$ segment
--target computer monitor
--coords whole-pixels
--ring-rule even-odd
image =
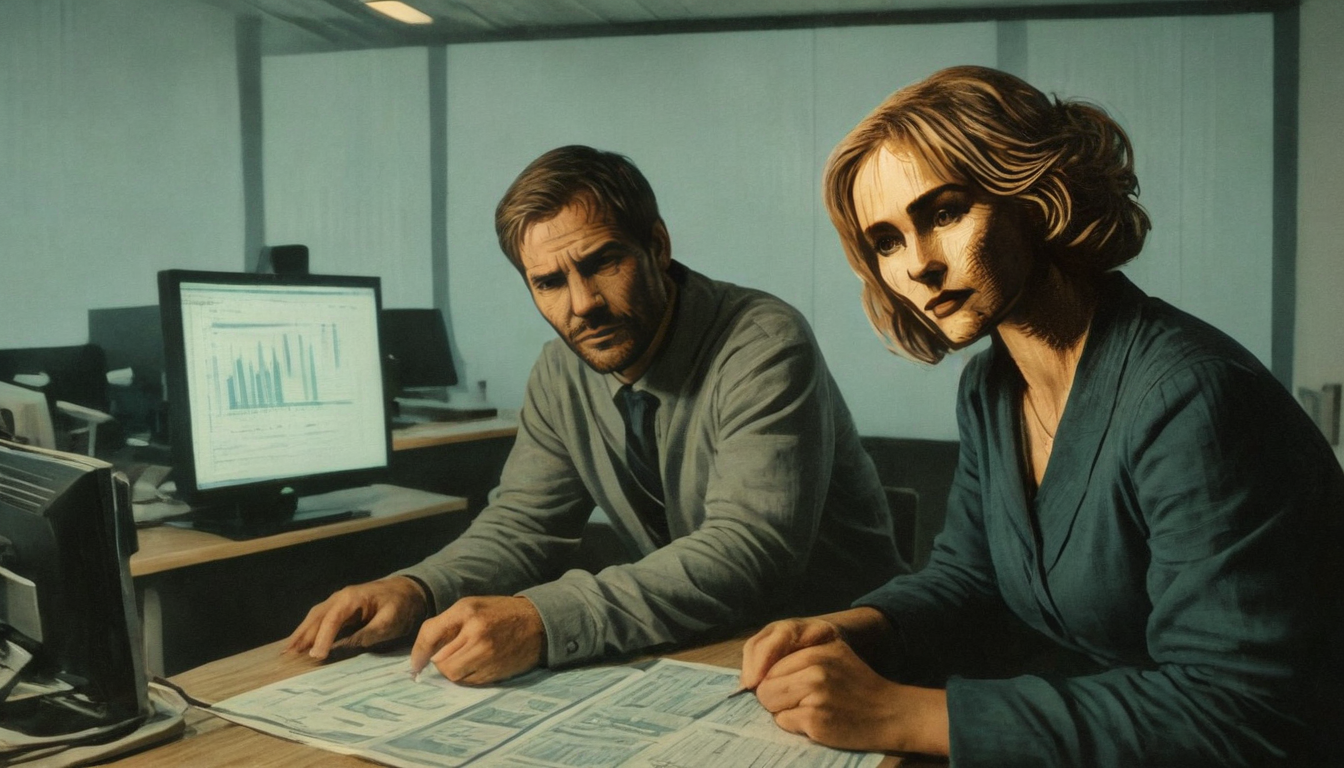
[[[391,450],[379,343],[380,281],[375,277],[230,273],[171,270],[158,273],[172,440],[173,476],[179,495],[197,509],[197,526],[240,538],[321,522],[293,517],[298,495],[369,483],[386,475]]]
[[[99,742],[135,728],[149,712],[147,681],[140,653],[139,627],[128,560],[138,547],[127,487],[106,463],[89,457],[49,451],[0,440],[0,744],[10,748],[43,737],[59,738],[79,734]],[[30,739],[11,738],[11,730]]]
[[[384,353],[392,367],[397,383],[402,390],[449,387],[458,383],[443,315],[438,309],[404,308],[389,308],[382,311],[382,332]]]
[[[157,305],[89,309],[87,315],[89,341],[104,351],[107,373],[120,372],[116,377],[109,374],[107,391],[108,411],[120,423],[123,433],[129,437],[148,438],[153,442],[166,443],[168,439],[163,387],[163,348],[160,313]],[[122,372],[130,370],[129,378]]]

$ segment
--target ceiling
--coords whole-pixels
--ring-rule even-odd
[[[421,26],[404,25],[366,8],[360,0],[203,0],[243,17],[259,19],[263,54],[507,40],[857,24],[1111,15],[1195,14],[1269,10],[1296,5],[1299,0],[406,0],[411,5],[435,19],[432,24]]]

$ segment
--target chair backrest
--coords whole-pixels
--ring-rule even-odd
[[[51,381],[41,389],[50,404],[60,400],[106,412],[109,408],[105,356],[101,347],[91,344],[69,346],[24,348],[0,350],[0,382],[12,383],[16,375],[26,374],[30,375],[45,374]]]
[[[958,459],[959,445],[957,441],[865,436],[860,440],[873,460],[883,487],[912,489],[916,495],[916,514],[909,563],[916,568],[922,567],[929,557],[933,539],[943,526],[946,507]],[[889,495],[889,503],[899,506],[904,502]]]
[[[12,433],[20,442],[42,448],[56,449],[55,435],[50,408],[43,393],[0,381],[0,411],[9,416],[6,420],[12,428]]]

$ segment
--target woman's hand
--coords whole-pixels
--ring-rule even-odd
[[[786,619],[768,624],[744,644],[740,683],[742,689],[754,689],[767,675],[774,664],[790,654],[806,648],[842,639],[868,658],[889,651],[894,630],[884,614],[871,607],[860,607],[815,617]]]
[[[888,752],[913,752],[946,756],[948,752],[948,718],[945,691],[902,685],[885,679],[860,659],[845,641],[837,639],[793,652],[775,663],[756,688],[756,696],[782,729],[801,734],[819,743],[836,748]],[[818,624],[796,628],[813,634],[824,631]]]
[[[743,657],[739,685],[742,690],[755,689],[767,675],[774,665],[786,656],[802,649],[842,639],[841,630],[836,624],[822,617],[794,618],[772,622],[746,641],[743,647]]]

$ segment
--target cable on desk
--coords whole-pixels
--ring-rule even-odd
[[[212,705],[196,698],[187,693],[182,687],[167,679],[159,676],[151,676],[151,682],[168,688],[180,695],[186,702],[193,706],[204,709],[211,709]]]

